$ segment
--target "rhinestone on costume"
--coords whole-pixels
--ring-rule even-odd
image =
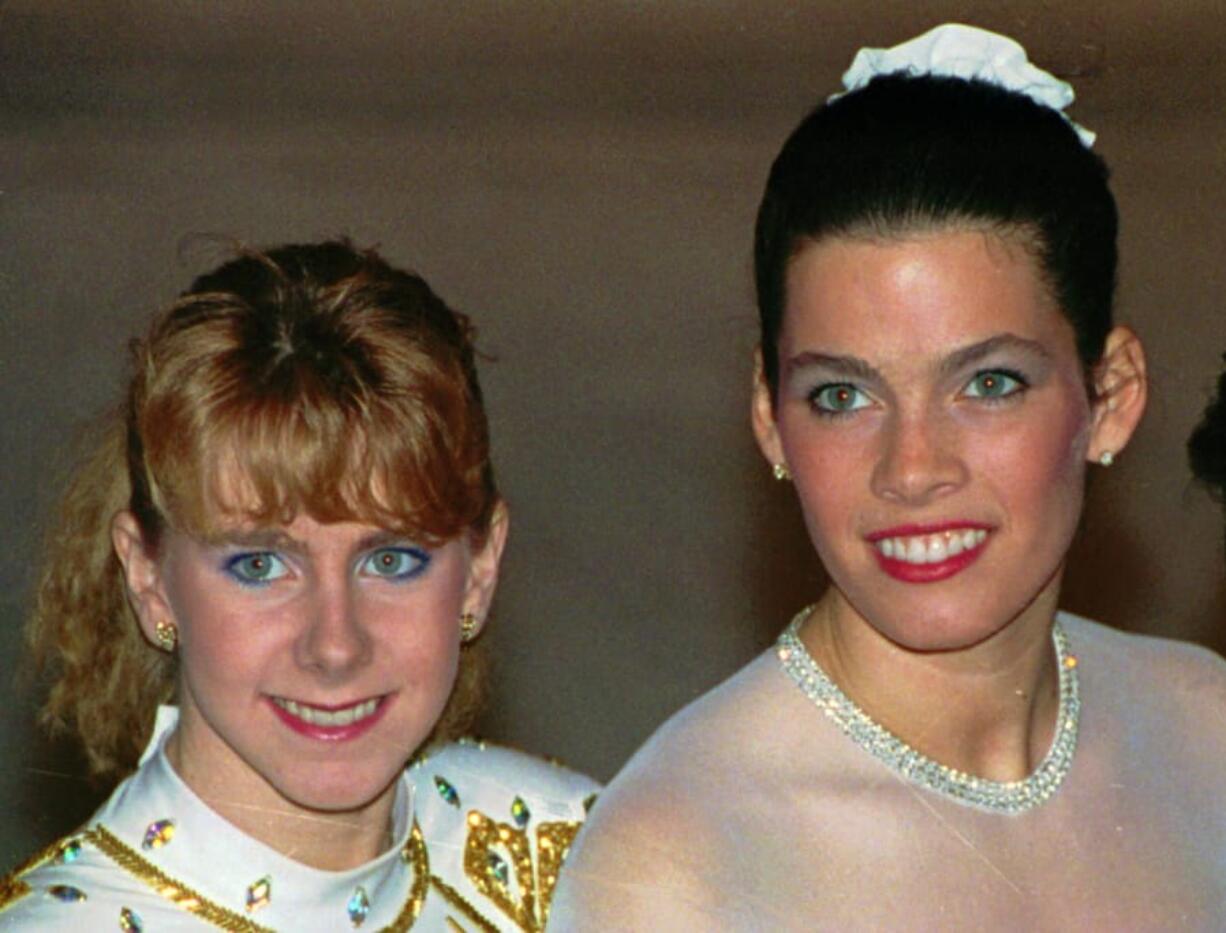
[[[55,861],[60,864],[70,864],[78,859],[82,850],[82,845],[80,840],[75,838],[66,841],[60,845],[56,853]]]
[[[525,829],[531,818],[531,812],[521,797],[516,796],[511,805],[510,812],[516,824],[520,829]]]
[[[356,887],[347,904],[347,911],[351,924],[356,928],[361,926],[369,914],[370,904],[366,891],[362,886]]]
[[[489,852],[487,855],[487,871],[494,879],[505,888],[509,883],[509,867],[506,861],[496,852]]]
[[[87,898],[86,894],[78,888],[68,885],[58,885],[52,885],[47,888],[47,894],[51,897],[65,903],[75,903],[85,901]]]
[[[439,794],[445,802],[454,807],[459,808],[461,803],[459,795],[454,786],[444,778],[436,775],[434,778],[434,784]]]
[[[146,851],[162,847],[167,844],[173,839],[175,832],[175,822],[170,819],[162,819],[148,825],[142,843],[142,848]]]
[[[246,908],[248,912],[254,912],[270,904],[272,884],[270,876],[266,876],[248,886],[246,894]]]
[[[119,929],[127,933],[142,933],[143,929],[143,924],[138,914],[126,907],[121,909],[119,920]]]

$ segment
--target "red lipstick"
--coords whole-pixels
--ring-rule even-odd
[[[933,583],[947,579],[959,573],[975,562],[984,552],[990,527],[979,523],[955,522],[945,522],[936,524],[899,526],[872,533],[866,536],[880,567],[893,578],[908,583]],[[935,562],[914,562],[883,553],[881,542],[893,539],[908,539],[923,536],[938,535],[948,532],[964,533],[969,532],[984,532],[969,547],[962,541],[959,551]],[[957,535],[947,537],[947,542],[955,540]]]
[[[374,711],[363,717],[342,725],[330,725],[310,722],[286,708],[272,698],[268,697],[268,704],[283,724],[299,734],[315,740],[327,742],[342,742],[354,740],[367,733],[380,721],[391,701],[391,695],[378,696]],[[318,711],[333,712],[359,705],[355,703],[332,707],[309,704],[310,709]],[[302,707],[308,704],[297,704]]]

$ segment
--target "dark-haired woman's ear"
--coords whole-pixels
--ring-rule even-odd
[[[168,633],[175,631],[173,613],[163,591],[160,570],[153,548],[149,546],[137,520],[131,512],[126,510],[118,513],[112,521],[111,530],[112,545],[123,569],[129,602],[148,641],[159,648],[168,649]]]
[[[770,466],[778,472],[780,467],[785,470],[787,466],[778,432],[775,416],[775,400],[765,378],[761,347],[755,350],[752,394],[751,401],[751,418],[753,430],[760,450]]]
[[[465,636],[467,641],[475,638],[484,626],[488,616],[498,579],[500,564],[509,528],[509,513],[505,503],[501,501],[495,507],[488,532],[483,543],[474,549],[471,555],[467,582],[463,605],[463,614],[474,620]]]
[[[1108,335],[1103,356],[1094,371],[1093,425],[1087,456],[1091,461],[1109,465],[1128,443],[1144,412],[1147,396],[1147,377],[1145,356],[1141,341],[1132,330],[1124,326],[1117,326]]]

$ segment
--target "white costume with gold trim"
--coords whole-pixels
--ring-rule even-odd
[[[375,860],[346,872],[323,871],[301,864],[252,839],[215,813],[180,780],[164,755],[164,744],[177,721],[177,709],[163,707],[138,771],[122,783],[82,830],[46,850],[0,883],[0,930],[72,931],[115,930],[143,931],[224,929],[239,931],[462,930],[542,930],[559,866],[598,786],[586,777],[517,751],[464,741],[435,749],[406,769],[396,790],[393,814],[394,846]]]

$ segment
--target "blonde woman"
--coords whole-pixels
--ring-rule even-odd
[[[135,346],[132,377],[120,412],[70,490],[47,557],[29,636],[36,658],[55,678],[44,718],[78,736],[96,773],[126,777],[94,818],[0,883],[0,930],[269,930],[542,929],[557,871],[595,785],[589,779],[518,752],[453,740],[472,718],[480,685],[479,636],[488,616],[509,520],[494,483],[470,326],[422,281],[343,241],[243,253],[195,282]]]

